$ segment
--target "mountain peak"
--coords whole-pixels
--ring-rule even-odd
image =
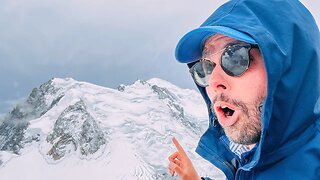
[[[22,168],[19,160],[11,157],[19,156],[21,160],[35,155],[49,164],[56,164],[55,167],[70,161],[80,164],[78,168],[89,165],[82,160],[92,161],[107,170],[107,179],[116,179],[120,177],[135,178],[148,177],[145,179],[166,179],[169,175],[166,170],[168,153],[173,151],[171,144],[172,135],[177,137],[186,144],[185,148],[189,151],[196,146],[196,141],[203,132],[207,125],[205,105],[200,95],[194,90],[182,89],[166,81],[156,78],[151,79],[147,81],[139,80],[130,85],[120,85],[117,89],[113,89],[75,80],[71,78],[52,78],[38,88],[34,88],[25,102],[17,105],[9,114],[0,126],[0,159],[2,163],[0,169],[8,169],[12,166]],[[127,162],[127,170],[120,172],[113,172],[118,162]],[[199,161],[199,157],[192,152],[191,157]],[[118,150],[122,151],[127,155],[119,154]],[[12,175],[4,179],[12,179]],[[160,157],[154,154],[162,155]]]

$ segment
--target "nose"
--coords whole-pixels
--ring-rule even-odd
[[[231,87],[227,76],[228,76],[223,70],[220,65],[221,64],[217,64],[212,73],[209,80],[209,86],[207,88],[208,90],[212,90],[216,93],[222,93],[230,90]]]

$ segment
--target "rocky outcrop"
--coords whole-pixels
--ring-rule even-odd
[[[71,105],[64,110],[56,121],[54,125],[53,132],[48,136],[46,140],[52,145],[52,147],[47,154],[52,157],[53,160],[58,160],[64,157],[66,153],[79,150],[82,155],[87,156],[93,154],[99,150],[106,142],[103,131],[99,127],[94,119],[86,109],[86,106],[82,100],[81,100],[73,105]]]

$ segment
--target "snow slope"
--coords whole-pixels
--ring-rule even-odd
[[[168,161],[167,157],[176,150],[170,141],[174,135],[178,139],[188,153],[200,175],[213,177],[217,179],[224,179],[223,175],[214,167],[201,158],[194,152],[198,139],[207,127],[207,114],[204,102],[196,90],[182,89],[166,81],[154,78],[147,81],[138,80],[131,85],[121,85],[116,89],[107,88],[84,82],[79,82],[69,78],[64,79],[54,78],[32,91],[26,102],[19,104],[0,122],[0,179],[16,180],[71,179],[83,180],[88,179],[144,179],[148,180],[159,179],[178,179],[170,176],[167,170]]]

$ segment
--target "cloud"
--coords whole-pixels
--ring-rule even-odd
[[[52,0],[1,0],[0,5],[0,80],[2,84],[0,90],[0,103],[12,99],[16,99],[27,96],[33,88],[38,86],[52,77],[71,77],[78,80],[90,82],[109,87],[115,87],[121,83],[128,84],[138,79],[148,79],[154,77],[163,78],[183,87],[193,88],[194,85],[184,65],[177,63],[174,59],[174,47],[183,34],[199,25],[220,5],[225,1],[204,0],[200,1],[188,0],[69,0],[62,1]],[[304,0],[314,13],[320,8],[317,2]]]

